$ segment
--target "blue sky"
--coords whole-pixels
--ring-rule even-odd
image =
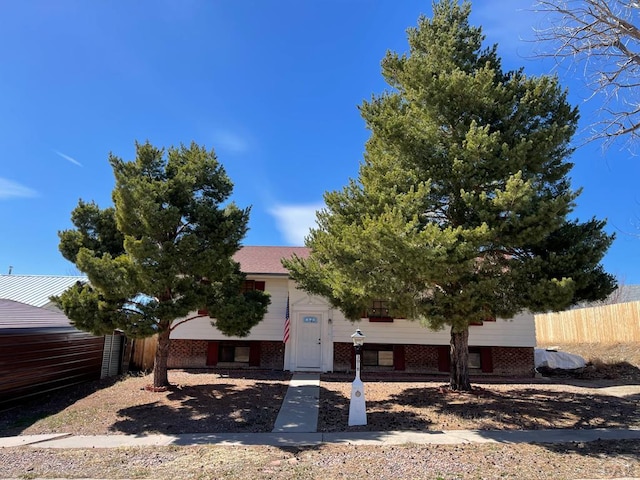
[[[415,25],[420,13],[431,15],[430,0],[153,0],[88,2],[80,0],[27,0],[0,4],[0,144],[2,159],[0,174],[0,273],[31,274],[74,274],[79,272],[59,255],[57,231],[71,227],[70,213],[80,198],[107,207],[111,202],[113,178],[107,159],[109,153],[132,160],[135,140],[166,146],[194,141],[215,150],[235,185],[233,199],[241,206],[253,205],[246,245],[301,245],[326,190],[340,189],[357,173],[368,134],[356,106],[387,87],[380,76],[380,61],[387,49],[403,52],[407,49],[405,28]],[[640,160],[616,145],[604,150],[596,143],[581,147],[574,156],[573,186],[584,188],[574,215],[585,220],[593,216],[609,219],[609,230],[619,233],[603,264],[625,284],[640,283],[640,199],[636,187],[640,171]],[[498,43],[505,68],[524,67],[529,74],[551,73],[553,65],[532,58],[533,28],[543,20],[531,11],[533,0],[477,0],[473,7],[472,22],[483,26],[488,43]],[[593,121],[595,100],[585,104],[586,92],[581,81],[559,72],[561,80],[570,90],[570,100],[581,108],[583,128]]]

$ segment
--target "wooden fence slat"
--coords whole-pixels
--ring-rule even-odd
[[[578,309],[554,313],[541,314],[535,315],[536,336],[538,345],[543,345],[569,343],[602,343],[607,344],[633,342],[640,342],[640,301]]]
[[[135,339],[133,349],[130,366],[130,368],[137,370],[146,371],[153,369],[155,358],[155,354],[157,347],[157,336],[140,339]]]

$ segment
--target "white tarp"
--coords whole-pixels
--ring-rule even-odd
[[[536,368],[544,368],[570,370],[580,369],[585,367],[586,363],[584,359],[578,355],[560,351],[554,351],[536,348],[534,354]]]

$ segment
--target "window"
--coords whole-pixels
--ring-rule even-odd
[[[476,369],[478,370],[482,368],[482,359],[480,349],[476,347],[469,347],[468,360],[468,365],[469,369]]]
[[[218,362],[235,363],[249,363],[250,357],[250,348],[249,346],[220,343],[218,351]]]
[[[388,305],[388,302],[381,300],[374,300],[371,307],[366,311],[364,316],[369,318],[369,322],[393,322],[393,318],[390,313]]]
[[[389,345],[380,345],[370,344],[366,345],[362,353],[362,362],[364,366],[377,366],[394,367],[394,357],[393,346]]]
[[[242,294],[243,293],[256,290],[263,291],[265,290],[265,281],[245,280],[241,289]]]
[[[219,362],[226,363],[248,364],[248,366],[260,366],[261,356],[261,342],[257,341],[241,341],[228,340],[224,341],[212,341],[208,342],[206,366],[217,366]]]
[[[496,320],[497,319],[493,316],[488,316],[484,318],[484,319],[476,321],[472,321],[468,324],[471,326],[481,326],[485,323],[483,322],[495,322]]]

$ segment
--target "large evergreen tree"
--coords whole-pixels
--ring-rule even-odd
[[[246,336],[254,325],[262,320],[269,302],[268,294],[257,291],[241,293],[244,276],[232,258],[247,230],[249,209],[240,209],[233,203],[225,203],[232,192],[233,185],[213,152],[194,144],[163,150],[148,143],[136,145],[136,160],[128,162],[110,154],[109,160],[114,172],[113,207],[101,209],[94,203],[80,202],[72,214],[73,229],[59,232],[61,253],[88,276],[89,283],[76,285],[54,299],[78,329],[103,334],[118,329],[133,337],[159,336],[154,373],[154,387],[168,386],[167,365],[171,330],[192,318],[190,312],[205,308],[215,320],[215,326],[226,335]]]
[[[433,18],[420,17],[417,27],[408,30],[409,54],[387,53],[382,63],[383,76],[392,89],[361,104],[361,113],[371,133],[358,177],[341,190],[325,194],[326,208],[317,214],[317,224],[305,241],[312,251],[309,259],[293,258],[284,262],[294,279],[307,291],[325,296],[350,319],[357,320],[375,299],[387,301],[394,315],[417,320],[434,329],[451,327],[451,388],[459,390],[470,390],[468,367],[468,326],[491,317],[510,318],[526,308],[533,312],[562,309],[577,301],[600,299],[614,289],[615,281],[598,264],[613,238],[603,232],[604,222],[594,220],[584,223],[568,219],[579,191],[572,190],[568,176],[572,164],[566,160],[573,151],[569,143],[578,121],[577,109],[571,107],[554,77],[527,77],[522,70],[503,72],[495,47],[482,49],[482,29],[469,25],[470,4],[445,0],[433,4]]]

